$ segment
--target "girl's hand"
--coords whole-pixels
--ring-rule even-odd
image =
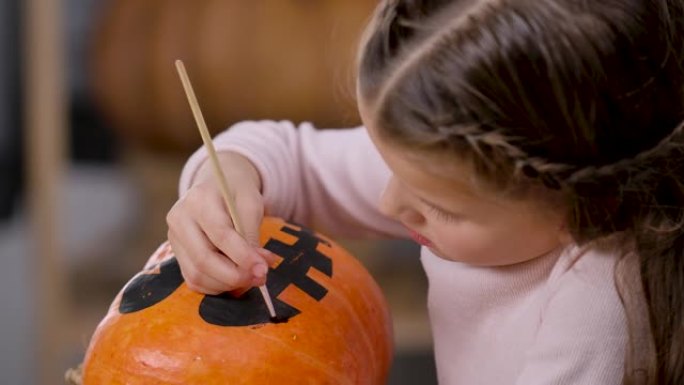
[[[268,251],[259,247],[259,228],[264,212],[261,190],[261,183],[257,170],[244,156],[230,152],[220,152],[218,156],[237,210],[237,215],[245,232],[244,238],[234,229],[228,209],[223,200],[219,185],[208,159],[198,171],[191,187],[176,203],[167,214],[168,238],[179,263],[186,283],[190,289],[208,294],[218,294],[223,292],[264,285],[269,264],[274,263],[277,257]]]

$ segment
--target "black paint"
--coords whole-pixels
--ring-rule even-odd
[[[139,311],[157,304],[170,295],[184,282],[179,265],[175,257],[163,262],[159,265],[160,272],[155,274],[140,274],[132,281],[127,285],[123,293],[121,302],[119,306],[119,312],[124,314]],[[156,265],[151,268],[147,272],[156,270]]]
[[[275,317],[271,317],[270,320],[270,322],[277,324],[282,323],[286,323],[289,319],[285,317],[283,317],[276,315]]]
[[[258,288],[253,288],[237,298],[227,293],[204,296],[198,310],[202,319],[211,324],[222,326],[248,326],[269,323],[282,323],[299,314],[300,310],[277,298],[290,285],[294,285],[319,302],[327,293],[327,289],[306,275],[312,267],[332,278],[333,272],[332,260],[315,249],[321,243],[329,245],[326,241],[315,236],[313,232],[302,227],[301,231],[286,225],[280,230],[297,237],[296,243],[290,246],[280,241],[271,239],[266,243],[265,248],[282,257],[283,261],[274,269],[269,269],[267,280],[267,287],[273,301],[277,317],[271,318]],[[145,309],[158,303],[173,293],[183,281],[179,264],[175,257],[161,263],[159,273],[139,274],[124,290],[119,310],[123,314]],[[148,272],[156,270],[153,266]]]
[[[306,275],[310,268],[315,268],[332,278],[332,260],[316,250],[319,243],[327,243],[308,229],[297,230],[290,227],[283,227],[281,231],[296,236],[298,241],[293,245],[288,245],[280,241],[272,239],[266,243],[265,248],[280,256],[284,259],[275,269],[270,269],[267,278],[267,287],[272,299],[277,317],[286,320],[299,314],[299,310],[282,301],[278,297],[289,285],[293,284],[319,302],[327,293],[327,289]],[[200,315],[205,321],[215,325],[230,326],[245,326],[273,322],[258,288],[252,288],[237,299],[225,293],[217,296],[206,296],[200,306]]]

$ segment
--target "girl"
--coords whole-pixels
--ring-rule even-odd
[[[380,3],[360,48],[357,93],[364,128],[316,132],[308,123],[297,127],[287,122],[245,122],[216,137],[222,162],[247,231],[244,240],[233,229],[202,149],[188,161],[181,178],[181,198],[168,214],[169,236],[189,286],[211,294],[263,283],[271,254],[256,247],[258,225],[265,212],[316,227],[333,236],[410,236],[423,245],[421,259],[430,283],[428,302],[440,384],[684,384],[684,184],[684,37],[684,3],[680,0],[387,0]]]

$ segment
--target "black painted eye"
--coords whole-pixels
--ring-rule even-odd
[[[184,282],[178,262],[175,257],[162,262],[159,266],[161,272],[152,274],[140,274],[128,284],[124,290],[119,307],[119,312],[124,314],[134,312],[148,308],[160,302],[170,295]],[[156,266],[148,270],[148,271],[155,270]]]

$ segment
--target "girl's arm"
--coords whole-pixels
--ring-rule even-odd
[[[377,152],[363,127],[334,130],[317,130],[311,125],[306,123],[296,127],[290,122],[259,121],[239,123],[217,136],[214,143],[218,152],[232,151],[242,155],[254,164],[261,179],[261,187],[267,214],[277,216],[309,226],[335,237],[406,237],[405,232],[401,225],[383,216],[378,210],[380,195],[390,176],[390,172]],[[202,147],[187,162],[182,173],[180,183],[180,195],[184,194],[192,183],[197,171],[207,158],[207,152]],[[228,180],[229,184],[240,183]]]

